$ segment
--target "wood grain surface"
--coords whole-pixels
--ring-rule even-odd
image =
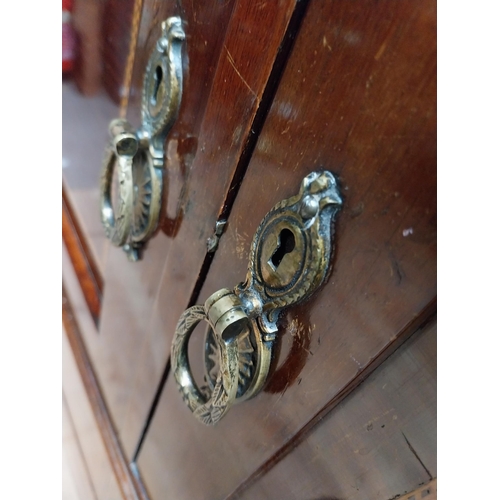
[[[297,499],[340,498],[345,500],[398,498],[435,478],[437,473],[436,454],[437,456],[436,320],[417,332],[364,382],[324,419],[296,449],[244,493],[233,497],[248,499],[274,499],[278,498]]]
[[[122,436],[127,456],[131,459],[139,438],[158,384],[167,361],[167,354],[158,350],[152,342],[150,325],[167,256],[174,241],[172,235],[162,230],[163,217],[156,235],[149,243],[141,261],[131,264],[121,249],[110,246],[104,277],[107,286],[103,300],[100,330],[102,341],[95,349],[90,345],[90,352],[117,428]],[[197,143],[197,128],[204,115],[200,102],[207,99],[215,63],[220,51],[225,28],[233,3],[212,1],[199,4],[188,2],[182,13],[187,38],[184,48],[185,73],[183,97],[178,119],[167,139],[166,170],[164,184],[164,201],[165,215],[173,212],[172,225],[176,226],[182,219],[183,193],[188,191],[190,170]],[[148,59],[161,31],[161,22],[171,16],[181,14],[178,2],[145,0],[142,9],[127,117],[136,126],[140,126],[140,98],[144,73]],[[190,79],[189,72],[191,67],[196,68],[197,79]],[[192,105],[198,108],[199,115],[192,112]],[[205,21],[201,24],[194,22],[199,17]],[[131,425],[127,431],[122,428]]]
[[[314,169],[328,169],[338,176],[345,202],[336,230],[334,268],[322,290],[308,303],[289,310],[282,318],[280,330],[281,344],[266,388],[253,400],[233,408],[215,428],[202,427],[190,414],[177,392],[174,380],[168,380],[137,463],[154,497],[199,498],[221,498],[251,486],[296,448],[301,436],[324,417],[433,313],[436,301],[436,7],[433,1],[346,2],[315,2],[310,5],[230,215],[228,223],[199,298],[200,303],[217,289],[233,286],[245,278],[250,242],[261,219],[274,204],[297,193],[302,178]],[[176,258],[181,272],[167,280],[159,295],[165,318],[157,328],[172,324],[171,328],[163,330],[164,340],[170,340],[177,317],[171,318],[172,283],[180,283],[193,255],[193,250]],[[199,203],[191,209],[204,224],[207,218]],[[191,341],[201,350],[202,340],[200,335]],[[217,134],[207,148],[217,149]],[[196,223],[180,228],[194,232]]]
[[[136,126],[139,120],[140,87],[146,62],[159,33],[159,22],[172,15],[181,15],[186,33],[183,99],[178,119],[167,139],[166,148],[166,171],[162,218],[156,235],[149,243],[141,262],[130,264],[120,249],[110,248],[104,277],[106,285],[100,331],[103,341],[91,354],[109,406],[127,454],[131,458],[140,438],[159,384],[167,366],[171,337],[178,317],[188,304],[207,257],[206,243],[227,200],[233,196],[241,155],[253,134],[252,127],[256,118],[263,116],[263,101],[266,88],[295,6],[295,0],[288,0],[278,3],[258,4],[250,1],[222,2],[214,1],[201,3],[144,1],[128,114],[129,118]],[[258,58],[260,63],[254,66],[250,63]]]

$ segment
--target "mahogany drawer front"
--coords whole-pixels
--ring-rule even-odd
[[[168,361],[171,333],[180,314],[188,305],[193,292],[202,281],[204,263],[212,256],[207,254],[207,239],[213,234],[215,222],[230,203],[235,184],[241,176],[240,159],[253,133],[253,125],[261,109],[264,93],[296,5],[294,0],[263,5],[247,0],[197,3],[157,2],[146,0],[142,8],[127,117],[135,126],[139,118],[140,86],[147,59],[159,33],[160,22],[172,15],[180,15],[186,33],[183,99],[178,118],[167,139],[165,177],[162,212],[157,232],[148,244],[143,260],[130,265],[121,249],[110,247],[104,275],[105,290],[103,298],[98,341],[90,341],[88,348],[113,419],[128,457],[132,459]],[[260,64],[253,68],[251,62],[258,59]]]
[[[190,62],[185,69],[184,91],[178,118],[168,137],[163,210],[156,235],[149,243],[143,259],[131,264],[122,250],[110,245],[104,274],[104,288],[98,340],[93,340],[87,345],[112,417],[118,431],[127,456],[132,459],[158,385],[168,360],[168,349],[162,349],[151,334],[151,325],[158,305],[156,301],[170,250],[175,241],[175,233],[182,222],[185,205],[191,194],[192,185],[189,181],[193,159],[197,149],[197,139],[224,36],[224,29],[228,22],[234,2],[221,3],[214,1],[199,6],[191,2],[182,9],[182,18],[186,25],[187,38],[184,50],[185,59]],[[179,15],[179,3],[172,1],[158,2],[144,0],[138,14],[140,18],[137,36],[137,44],[132,58],[133,70],[126,117],[136,126],[140,120],[141,90],[147,61],[159,35],[161,22],[170,16]],[[189,299],[189,293],[179,291],[177,298],[184,305]],[[194,22],[199,17],[204,20],[202,24]],[[182,264],[178,262],[176,269],[180,271]],[[139,21],[133,18],[132,25]],[[202,262],[197,262],[198,269]]]
[[[434,317],[399,348],[359,386],[313,428],[294,436],[290,448],[282,458],[279,454],[280,450],[274,449],[274,455],[231,494],[230,498],[267,499],[340,498],[354,500],[369,498],[386,499],[412,491],[436,477],[437,433],[436,406],[436,321]],[[149,437],[139,461],[139,468],[153,498],[162,498],[172,493],[181,498],[225,498],[222,488],[234,485],[245,462],[245,454],[266,442],[270,442],[273,429],[268,429],[265,436],[259,435],[260,422],[250,422],[240,415],[238,422],[222,430],[210,429],[221,441],[206,444],[207,434],[202,432],[206,428],[198,425],[199,432],[193,434],[193,429],[186,425],[177,427],[177,435],[158,432]],[[168,388],[163,396],[181,417],[184,406],[175,404],[176,393]],[[200,451],[196,456],[186,454],[187,443],[194,443]],[[264,413],[259,420],[269,420]],[[234,431],[239,423],[239,432]]]
[[[328,169],[338,176],[345,202],[337,224],[333,270],[324,286],[312,300],[289,311],[281,321],[281,349],[264,391],[254,399],[233,408],[214,428],[204,427],[188,413],[172,378],[168,379],[137,462],[153,498],[225,498],[246,479],[259,474],[277,452],[282,459],[291,450],[286,447],[304,430],[315,425],[399,346],[435,311],[436,283],[436,9],[435,2],[315,2],[310,4],[262,131],[237,196],[198,302],[222,287],[231,287],[244,279],[252,236],[265,213],[277,202],[296,193],[302,178],[313,170]],[[202,350],[202,336],[192,338],[192,351]],[[171,338],[173,327],[164,334]]]
[[[295,449],[274,467],[267,470],[240,497],[246,499],[268,499],[339,498],[352,500],[366,498],[392,498],[417,489],[420,485],[428,483],[437,476],[437,444],[436,319],[417,332],[365,381],[322,421],[317,426]]]

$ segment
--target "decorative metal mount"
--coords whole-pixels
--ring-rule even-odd
[[[164,160],[164,142],[178,115],[182,94],[182,44],[186,37],[179,17],[171,17],[162,23],[162,34],[151,55],[144,76],[142,99],[142,125],[137,131],[125,120],[113,120],[109,125],[111,140],[106,150],[101,177],[101,218],[107,236],[114,245],[123,247],[131,261],[140,259],[140,252],[145,243],[152,235],[157,227],[161,206]],[[118,183],[117,202],[113,205],[111,198],[111,189],[113,182],[113,173],[116,168]]]
[[[191,307],[182,314],[175,331],[171,354],[173,373],[183,398],[197,419],[208,425],[216,424],[227,412],[232,405],[255,396],[263,387],[268,374],[279,314],[285,308],[308,299],[326,279],[331,259],[333,230],[332,223],[341,207],[342,201],[335,177],[328,171],[310,173],[303,181],[298,195],[277,204],[265,217],[258,228],[252,242],[246,281],[231,290],[224,288],[210,296],[204,304]],[[195,328],[203,319],[209,326],[205,343],[206,387],[198,388],[191,374],[187,351],[188,341]]]

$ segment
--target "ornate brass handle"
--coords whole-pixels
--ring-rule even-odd
[[[114,245],[123,247],[131,261],[139,260],[141,249],[154,232],[158,223],[161,206],[162,184],[162,172],[164,164],[164,142],[178,114],[182,93],[182,43],[186,37],[179,17],[171,17],[162,23],[162,34],[151,55],[145,72],[142,97],[142,125],[137,131],[125,120],[113,120],[110,125],[111,140],[106,150],[101,175],[101,218],[107,236]],[[110,192],[115,168],[119,182],[117,206],[113,208]]]
[[[104,165],[101,182],[101,215],[106,235],[116,247],[124,245],[129,235],[132,218],[133,191],[132,170],[133,158],[138,149],[138,141],[129,124],[123,120],[113,120],[110,125],[109,129],[112,139],[105,153]],[[118,164],[119,202],[116,211],[113,210],[111,199],[111,191],[113,168],[117,162]]]
[[[178,323],[175,337],[172,347],[172,355],[175,360],[174,367],[174,375],[178,383],[184,399],[190,409],[199,420],[208,425],[216,423],[226,413],[236,396],[238,385],[238,352],[236,343],[224,339],[220,331],[216,329],[221,361],[221,368],[211,395],[207,399],[197,387],[190,373],[187,349],[189,339],[195,327],[202,320],[209,321],[210,304],[208,300],[204,306],[196,305],[186,310],[182,315]]]
[[[316,291],[327,275],[331,259],[333,230],[332,223],[341,207],[342,202],[335,178],[329,171],[311,173],[304,179],[297,195],[279,203],[266,215],[256,232],[251,247],[247,279],[232,290],[222,289],[207,299],[204,306],[193,306],[182,314],[174,335],[171,356],[174,377],[187,405],[199,420],[208,425],[216,424],[227,412],[232,405],[255,396],[263,387],[268,374],[279,314],[285,308],[307,299]],[[197,324],[204,319],[210,326],[206,342],[206,387],[201,389],[197,387],[191,374],[187,353],[187,342]]]

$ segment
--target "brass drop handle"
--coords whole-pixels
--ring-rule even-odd
[[[283,309],[307,299],[315,292],[327,276],[331,260],[333,228],[332,223],[341,207],[342,201],[335,177],[328,171],[312,172],[303,179],[299,193],[295,196],[279,203],[264,217],[253,238],[246,281],[231,290],[224,288],[210,296],[203,306],[197,305],[185,310],[178,322],[172,343],[171,358],[174,377],[185,401],[197,419],[208,425],[216,424],[227,412],[232,405],[253,397],[262,389],[268,375],[279,315]],[[199,388],[192,377],[187,352],[188,341],[195,328],[202,321],[207,321],[209,328],[205,345],[206,387]]]
[[[238,387],[238,351],[236,342],[231,338],[224,338],[224,331],[213,317],[213,305],[217,303],[217,297],[212,296],[206,302],[204,306],[197,305],[189,308],[182,314],[177,326],[172,348],[173,370],[176,381],[189,408],[199,420],[208,425],[214,424],[222,418],[235,400]],[[207,398],[197,387],[190,372],[187,350],[189,338],[199,322],[204,320],[214,326],[220,355],[221,366],[211,395]],[[225,293],[226,289],[218,293]],[[227,289],[228,294],[232,293]]]
[[[182,44],[186,37],[179,17],[171,17],[162,23],[162,33],[150,57],[144,76],[141,111],[143,120],[140,127],[137,131],[125,120],[112,120],[109,128],[111,139],[106,149],[101,174],[101,219],[107,236],[114,245],[121,247],[125,250],[130,260],[135,261],[140,258],[140,252],[146,242],[152,235],[157,227],[161,206],[164,160],[164,142],[178,115],[182,94]],[[111,198],[111,188],[115,168],[117,173],[118,183],[118,198],[114,208]]]
[[[115,246],[123,246],[128,239],[132,220],[133,191],[132,168],[133,159],[138,149],[138,141],[129,124],[124,120],[115,120],[110,123],[109,130],[112,139],[105,152],[104,166],[101,181],[101,216],[106,235]],[[119,197],[118,207],[114,211],[111,200],[112,173],[117,162]]]

